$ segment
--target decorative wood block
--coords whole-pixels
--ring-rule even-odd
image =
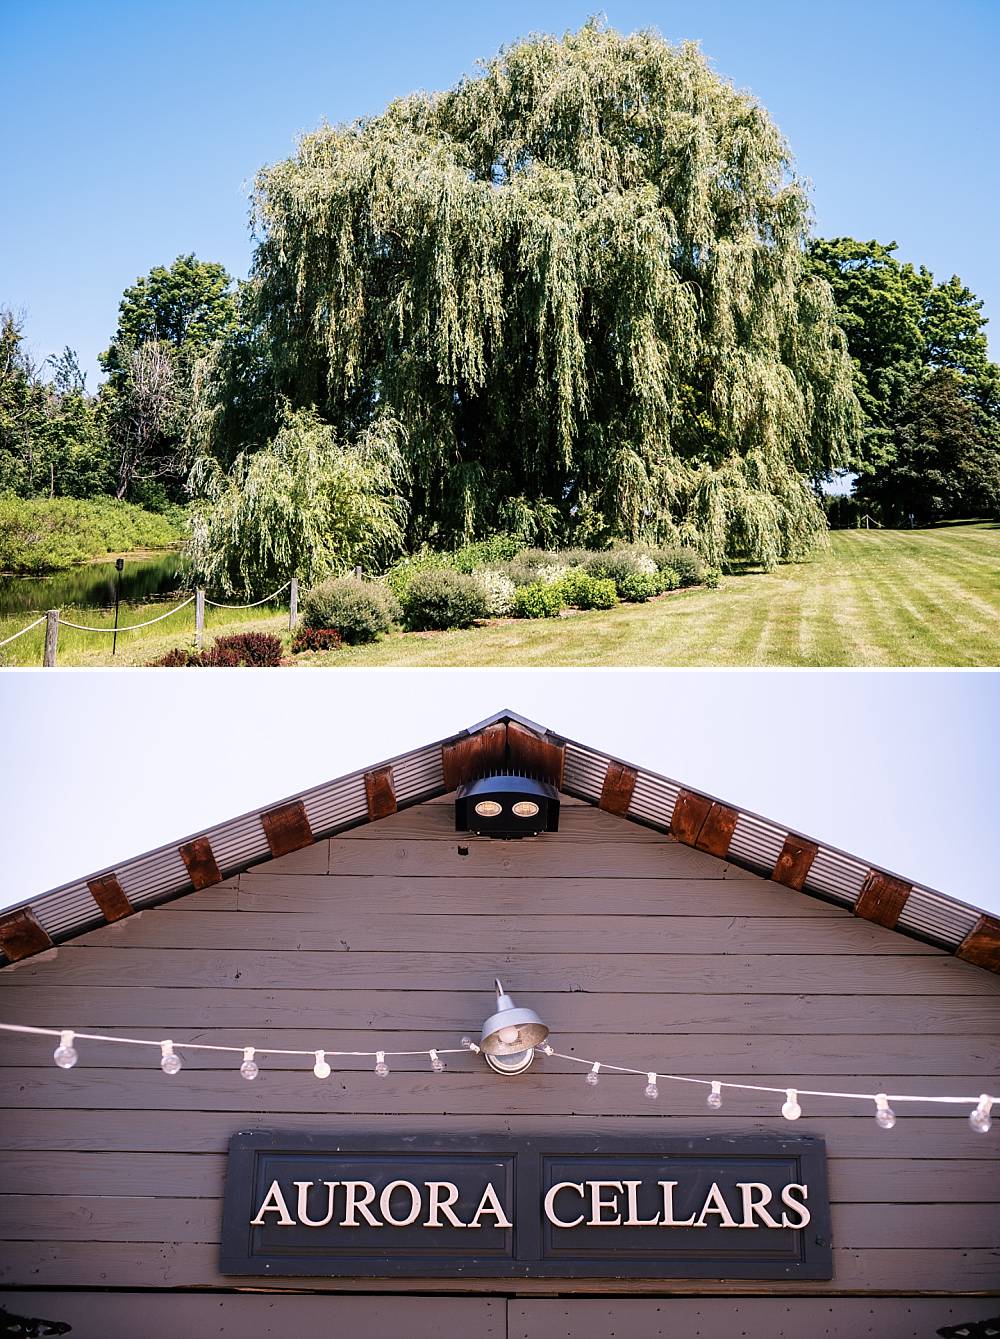
[[[514,771],[525,773],[553,785],[558,789],[562,788],[565,753],[564,746],[540,737],[512,720],[507,727],[507,748],[510,765]]]
[[[87,885],[94,899],[108,922],[114,922],[132,914],[134,910],[116,875],[112,873],[101,877],[88,880]]]
[[[695,844],[698,849],[723,859],[727,855],[735,826],[739,816],[738,811],[717,802],[713,802],[700,831]]]
[[[682,789],[678,794],[671,819],[670,831],[679,841],[692,846],[696,844],[699,834],[712,806],[712,802],[707,797]]]
[[[467,735],[442,745],[442,763],[445,790],[450,791],[467,781],[486,775],[503,767],[506,752],[507,728],[505,723],[496,723],[486,727],[475,735]]]
[[[598,806],[609,813],[625,817],[629,808],[637,777],[637,773],[635,769],[613,761],[609,761]]]
[[[984,914],[956,950],[956,956],[977,966],[1000,973],[1000,920],[992,916]]]
[[[222,877],[209,841],[207,837],[200,837],[182,845],[178,849],[186,867],[193,886],[198,891],[220,882]]]
[[[777,859],[771,875],[772,880],[798,891],[802,889],[811,866],[818,852],[818,844],[789,833],[786,837],[782,850]]]
[[[52,947],[52,940],[30,909],[26,908],[0,916],[0,947],[11,962],[17,961],[34,955]]]
[[[261,822],[273,856],[279,857],[313,844],[315,840],[302,801],[293,801],[261,814]]]
[[[392,767],[386,767],[365,773],[365,783],[369,821],[375,821],[396,812],[398,808],[394,787]]]
[[[854,911],[856,915],[888,928],[894,928],[912,889],[911,885],[876,870],[870,870],[863,884]]]

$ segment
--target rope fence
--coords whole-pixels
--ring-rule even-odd
[[[107,627],[81,624],[63,618],[60,609],[52,609],[0,642],[1,649],[45,623],[45,634],[42,665],[55,668],[57,661],[59,627],[65,627],[82,633],[111,634],[116,640],[118,635],[143,629],[170,618],[193,603],[195,604],[195,645],[201,647],[205,624],[205,605],[220,609],[241,610],[256,608],[274,600],[288,590],[289,594],[289,631],[294,630],[298,615],[298,578],[292,578],[264,598],[245,604],[226,604],[209,600],[201,588],[170,610],[137,624],[118,625],[116,604],[116,623]]]

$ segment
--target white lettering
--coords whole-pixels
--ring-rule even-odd
[[[426,1182],[430,1195],[428,1217],[423,1226],[433,1228],[445,1226],[439,1219],[439,1213],[443,1213],[451,1225],[463,1229],[466,1225],[456,1216],[451,1207],[457,1202],[459,1194],[457,1186],[447,1182]]]
[[[803,1229],[811,1222],[811,1214],[804,1202],[808,1196],[808,1189],[806,1185],[797,1183],[790,1183],[784,1187],[781,1193],[782,1202],[788,1208],[793,1210],[798,1218],[798,1222],[790,1221],[788,1215],[783,1212],[781,1221],[783,1227]],[[801,1202],[796,1199],[792,1192],[801,1192]]]
[[[623,1189],[622,1181],[611,1181],[597,1180],[586,1183],[590,1186],[591,1206],[591,1216],[586,1225],[591,1226],[617,1226],[621,1224],[621,1218],[617,1198],[613,1197],[609,1200],[603,1198],[601,1193],[602,1189],[611,1189],[621,1193]],[[612,1218],[603,1218],[602,1213],[605,1209],[613,1211],[616,1215]]]
[[[345,1181],[344,1185],[346,1194],[346,1203],[345,1216],[340,1226],[347,1228],[360,1227],[355,1214],[359,1211],[368,1224],[373,1227],[380,1227],[384,1225],[376,1219],[367,1206],[371,1204],[375,1198],[375,1188],[373,1184],[365,1181]]]
[[[627,1199],[627,1215],[623,1225],[627,1227],[642,1226],[654,1226],[659,1224],[659,1216],[657,1215],[650,1219],[643,1220],[638,1217],[637,1197],[638,1193],[638,1187],[643,1183],[639,1181],[629,1180],[623,1183],[625,1187]]]
[[[294,1220],[290,1214],[279,1186],[277,1180],[273,1180],[257,1215],[251,1222],[251,1226],[265,1226],[264,1215],[268,1213],[275,1213],[279,1215],[278,1226],[294,1226]]]
[[[660,1225],[666,1227],[687,1227],[691,1226],[702,1227],[707,1225],[703,1223],[696,1223],[694,1215],[686,1220],[676,1220],[674,1216],[673,1192],[678,1183],[674,1181],[658,1181],[662,1191],[663,1203],[663,1212]]]
[[[379,1204],[380,1211],[386,1224],[397,1227],[404,1227],[413,1223],[420,1214],[421,1206],[421,1193],[414,1184],[404,1180],[397,1180],[389,1183],[385,1186],[380,1195]],[[407,1216],[403,1218],[398,1218],[393,1215],[391,1207],[392,1194],[397,1189],[403,1189],[410,1195],[410,1210]]]
[[[759,1215],[762,1225],[767,1227],[776,1228],[781,1225],[767,1211],[765,1206],[771,1202],[773,1196],[770,1188],[764,1183],[737,1183],[738,1188],[741,1192],[743,1200],[743,1220],[741,1226],[745,1228],[751,1228],[755,1226],[754,1219],[755,1214]],[[754,1191],[759,1191],[759,1198],[755,1200]]]
[[[297,1217],[300,1224],[309,1227],[323,1227],[330,1223],[333,1217],[334,1207],[334,1191],[339,1182],[335,1181],[322,1182],[328,1187],[327,1208],[325,1218],[313,1220],[308,1217],[308,1197],[309,1191],[314,1183],[307,1181],[297,1181],[293,1183],[298,1190]]]
[[[719,1227],[728,1228],[734,1228],[738,1226],[727,1205],[717,1184],[713,1182],[697,1220],[696,1226],[705,1226],[705,1215],[712,1214],[718,1215],[720,1219]]]
[[[496,1227],[511,1229],[513,1225],[508,1219],[498,1199],[492,1183],[487,1183],[479,1205],[473,1218],[468,1224],[469,1228],[480,1228],[479,1218],[484,1214],[492,1214],[496,1220]]]
[[[550,1187],[544,1196],[544,1212],[547,1219],[557,1227],[566,1228],[574,1228],[584,1223],[584,1217],[582,1213],[572,1221],[562,1220],[555,1211],[555,1199],[558,1193],[565,1189],[575,1189],[582,1198],[584,1191],[584,1183],[559,1182]]]

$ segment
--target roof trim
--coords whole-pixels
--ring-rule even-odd
[[[0,913],[0,962],[7,964],[37,954],[126,915],[212,885],[263,862],[440,795],[501,761],[554,782],[563,792],[808,895],[830,901],[897,932],[939,946],[980,967],[1000,973],[1000,921],[980,909],[710,795],[560,735],[506,708],[461,732],[288,797],[28,899]]]

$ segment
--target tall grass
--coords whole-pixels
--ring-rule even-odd
[[[152,513],[132,504],[108,498],[84,500],[66,498],[44,499],[24,499],[8,493],[0,495],[0,572],[29,573],[64,570],[78,563],[110,553],[120,553],[142,548],[163,549],[177,542],[184,535],[183,512],[178,508],[167,514]]]

